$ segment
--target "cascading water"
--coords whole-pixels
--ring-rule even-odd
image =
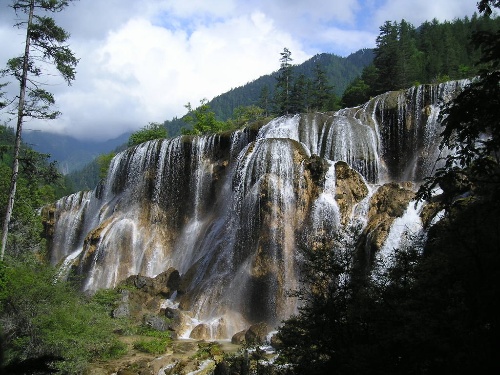
[[[370,212],[392,200],[379,192],[379,186],[391,181],[419,181],[431,171],[438,149],[439,135],[439,103],[453,97],[467,83],[463,81],[444,84],[419,86],[408,90],[383,94],[360,107],[344,109],[335,113],[313,113],[276,118],[258,130],[246,128],[229,134],[195,137],[187,136],[147,142],[118,154],[111,163],[107,179],[92,192],[78,193],[57,201],[51,212],[50,258],[53,264],[73,265],[73,271],[83,275],[83,287],[88,290],[113,287],[130,275],[139,274],[152,277],[172,267],[179,271],[182,281],[175,303],[182,309],[191,311],[192,319],[180,334],[187,337],[196,324],[205,324],[212,338],[226,338],[253,323],[264,321],[274,326],[297,310],[297,301],[287,297],[287,291],[298,287],[301,261],[298,248],[303,239],[312,246],[342,235],[353,251],[363,241],[378,245],[380,258],[399,245],[397,228],[417,220],[417,212],[390,210],[379,217]],[[379,235],[380,228],[386,228],[385,236]]]

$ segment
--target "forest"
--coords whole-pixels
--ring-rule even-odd
[[[225,355],[215,370],[215,374],[447,374],[494,373],[500,369],[496,354],[500,336],[498,316],[500,293],[496,272],[500,263],[498,248],[500,231],[500,132],[500,18],[491,16],[500,9],[499,0],[481,0],[478,4],[479,15],[443,23],[433,20],[416,27],[406,22],[386,22],[380,28],[372,63],[366,63],[341,94],[334,88],[343,85],[329,80],[329,66],[322,65],[319,57],[305,72],[292,65],[292,53],[286,48],[282,51],[279,69],[273,77],[247,87],[253,94],[237,89],[210,102],[201,99],[199,107],[186,106],[188,113],[176,131],[197,135],[237,129],[275,116],[303,111],[332,111],[345,106],[355,106],[378,94],[419,84],[469,78],[471,83],[456,99],[443,108],[443,146],[456,151],[445,158],[444,165],[425,181],[416,194],[416,199],[428,202],[429,210],[445,212],[443,219],[431,228],[426,242],[398,249],[390,266],[368,278],[366,268],[353,269],[349,282],[341,281],[351,260],[364,254],[341,252],[342,244],[335,241],[319,251],[304,248],[303,287],[291,292],[304,302],[298,313],[282,323],[274,341],[280,357],[273,363],[259,363],[258,350],[253,357]],[[11,156],[17,136],[11,128],[0,126],[0,215],[5,218],[14,160],[19,163],[16,198],[9,221],[5,256],[0,262],[0,370],[8,374],[83,374],[90,363],[124,357],[128,351],[119,337],[142,336],[133,346],[147,353],[160,354],[172,343],[168,333],[152,330],[148,326],[110,317],[120,298],[117,290],[103,290],[90,297],[77,288],[77,280],[59,281],[57,269],[48,264],[42,223],[39,212],[45,205],[72,192],[76,184],[62,177],[48,157],[21,143],[19,155]],[[132,135],[127,146],[133,146],[147,140],[175,136],[173,121],[160,124],[151,123]],[[114,152],[100,157],[89,169],[94,182],[104,177]],[[443,192],[437,196],[433,192],[439,186]]]

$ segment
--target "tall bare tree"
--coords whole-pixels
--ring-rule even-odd
[[[11,6],[17,15],[21,15],[21,19],[15,26],[26,31],[24,55],[10,59],[7,63],[7,67],[0,72],[2,77],[10,76],[19,82],[19,94],[16,102],[18,107],[14,110],[17,120],[11,182],[2,233],[0,260],[4,258],[10,222],[14,206],[19,169],[19,157],[23,123],[26,117],[41,119],[54,119],[61,113],[50,109],[55,102],[53,95],[44,89],[39,77],[49,73],[45,70],[47,64],[54,66],[69,86],[75,77],[78,60],[73,53],[65,43],[70,35],[55,23],[54,19],[45,14],[62,11],[73,0],[14,0]]]

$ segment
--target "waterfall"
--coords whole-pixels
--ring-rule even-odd
[[[92,291],[115,286],[130,275],[138,274],[153,277],[173,266],[181,274],[183,289],[171,303],[191,311],[192,319],[180,334],[188,337],[195,325],[204,324],[212,337],[226,338],[254,323],[264,321],[274,327],[297,310],[297,301],[287,296],[288,291],[298,288],[301,262],[299,241],[313,247],[341,237],[342,251],[356,251],[377,242],[376,258],[385,261],[390,258],[392,250],[404,245],[405,230],[419,224],[419,211],[408,206],[405,212],[388,216],[386,237],[381,237],[370,213],[373,197],[379,186],[396,180],[409,195],[407,181],[418,183],[432,170],[439,148],[439,105],[454,97],[468,82],[460,81],[436,85],[424,85],[380,95],[361,106],[333,112],[300,114],[276,118],[258,128],[246,128],[218,135],[202,136],[182,136],[171,139],[149,141],[116,154],[110,165],[107,177],[94,191],[77,193],[55,202],[47,222],[53,233],[49,241],[50,261],[82,276],[82,288]],[[347,167],[338,172],[336,166],[346,163]],[[380,204],[392,204],[390,196]]]
[[[54,233],[50,255],[51,264],[56,265],[63,259],[74,252],[77,248],[81,250],[81,246],[77,246],[83,241],[83,236],[85,236],[85,214],[91,198],[91,192],[79,192],[58,200],[55,205],[55,218],[56,227]]]

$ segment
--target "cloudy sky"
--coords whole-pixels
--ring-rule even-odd
[[[189,0],[78,0],[54,17],[59,25],[71,34],[69,45],[79,59],[76,81],[69,87],[61,80],[51,76],[47,78],[48,88],[56,97],[57,107],[63,114],[59,119],[46,122],[29,121],[24,128],[68,134],[82,139],[104,140],[115,137],[127,131],[136,130],[153,121],[162,122],[185,114],[184,104],[190,102],[195,108],[203,98],[209,99],[278,69],[280,54],[285,46],[291,51],[294,63],[300,63],[318,53],[326,52],[344,56],[363,48],[374,47],[379,28],[387,20],[406,20],[417,26],[426,20],[436,18],[442,21],[472,15],[476,10],[476,0]],[[7,60],[23,53],[24,30],[15,29],[16,15],[10,7],[12,0],[0,0],[0,68],[4,67]],[[0,112],[0,124],[7,120],[6,114]],[[15,86],[11,84],[9,90],[14,92]]]

